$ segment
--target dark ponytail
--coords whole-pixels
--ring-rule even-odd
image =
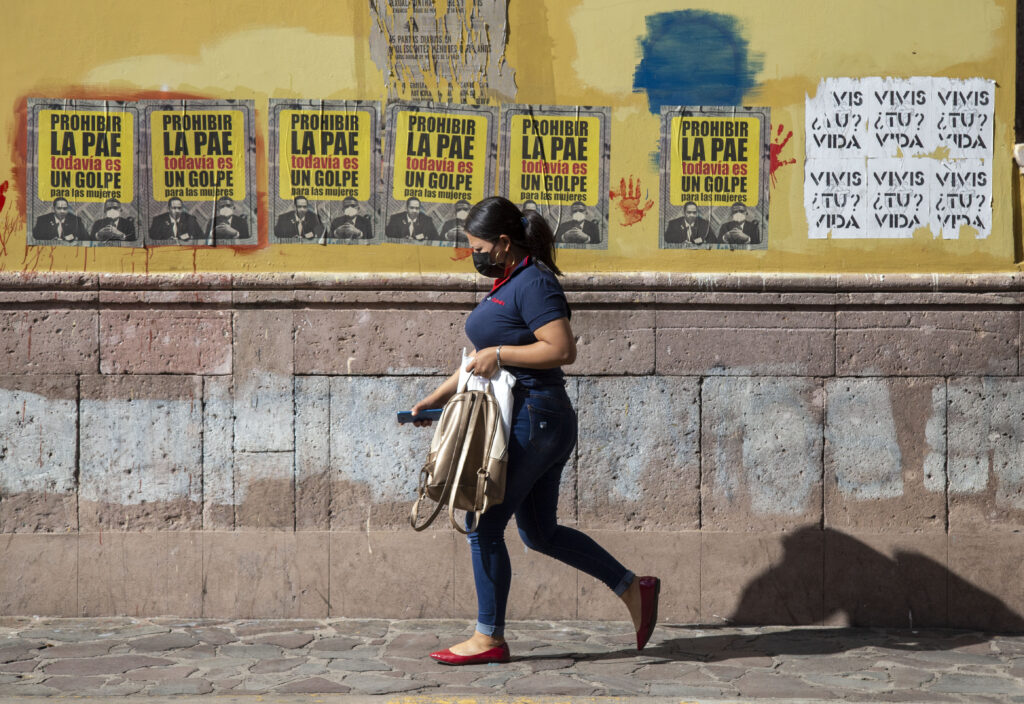
[[[497,241],[503,233],[507,235],[513,244],[527,252],[530,256],[546,265],[553,272],[558,275],[562,274],[555,263],[555,242],[554,233],[544,217],[534,210],[523,212],[508,199],[498,196],[493,196],[480,201],[471,208],[464,225],[465,230],[475,237],[492,242]]]

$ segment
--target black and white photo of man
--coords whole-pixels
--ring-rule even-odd
[[[758,224],[752,220],[748,220],[747,207],[743,202],[737,202],[732,205],[730,218],[721,224],[719,231],[719,241],[724,244],[742,245],[751,244],[758,244],[760,240],[760,234]]]
[[[556,242],[578,244],[595,244],[600,242],[600,235],[597,222],[586,218],[587,208],[584,203],[578,201],[571,204],[571,216],[570,220],[560,223],[555,233]]]
[[[123,216],[121,204],[116,198],[110,198],[104,204],[104,217],[96,221],[93,225],[91,231],[92,238],[98,241],[132,241],[136,239],[136,233],[135,224],[132,218]]]
[[[217,200],[215,211],[215,216],[210,224],[208,236],[213,239],[246,239],[250,236],[247,222],[245,217],[235,214],[235,205],[232,198],[225,196]]]
[[[316,212],[311,209],[307,198],[303,196],[296,196],[293,200],[294,210],[279,215],[274,232],[276,237],[283,239],[311,239],[318,238],[322,235],[324,228]]]
[[[342,201],[342,215],[332,220],[330,224],[330,236],[334,238],[351,240],[356,239],[372,239],[373,235],[371,222],[369,217],[359,213],[359,201],[350,195]]]
[[[446,221],[443,225],[441,231],[443,240],[453,242],[457,242],[464,246],[468,244],[468,240],[465,235],[464,224],[471,206],[469,202],[465,200],[460,200],[455,203],[455,217]]]
[[[699,245],[715,242],[710,223],[707,219],[700,217],[697,203],[688,200],[683,206],[683,215],[668,222],[664,235],[665,244],[684,244]]]
[[[38,218],[33,228],[33,237],[37,240],[61,240],[67,242],[78,240],[89,240],[90,238],[81,219],[70,211],[69,202],[61,196],[53,200],[53,211]]]
[[[175,239],[181,241],[187,241],[202,239],[202,230],[196,218],[185,210],[182,198],[173,197],[168,200],[168,211],[157,216],[153,219],[149,231],[149,237],[153,240],[162,240]]]
[[[423,212],[420,200],[414,196],[406,200],[406,212],[397,213],[390,218],[385,230],[386,237],[390,239],[405,239],[415,241],[438,240],[438,234],[433,220],[430,216]]]

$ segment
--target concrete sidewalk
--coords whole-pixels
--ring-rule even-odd
[[[44,619],[0,618],[0,702],[32,697],[84,697],[97,701],[141,699],[153,703],[169,696],[191,701],[212,693],[223,704],[245,695],[263,694],[262,702],[356,701],[377,700],[407,704],[446,701],[590,701],[597,696],[658,701],[1024,702],[1024,635],[1007,636],[958,631],[772,627],[768,628],[701,627],[660,624],[648,648],[639,654],[632,645],[634,635],[625,623],[581,622],[515,622],[509,626],[512,663],[452,668],[431,661],[426,654],[462,639],[472,628],[466,621],[388,620],[223,621],[156,618]]]

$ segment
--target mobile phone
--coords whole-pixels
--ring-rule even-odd
[[[433,421],[439,420],[443,411],[442,407],[437,409],[426,409],[422,410],[414,417],[411,411],[400,411],[397,413],[398,423],[410,423],[416,421],[428,420]]]

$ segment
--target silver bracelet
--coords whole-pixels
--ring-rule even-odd
[[[496,357],[497,365],[499,370],[503,369],[500,356],[501,350],[502,345],[498,345],[496,349]]]

